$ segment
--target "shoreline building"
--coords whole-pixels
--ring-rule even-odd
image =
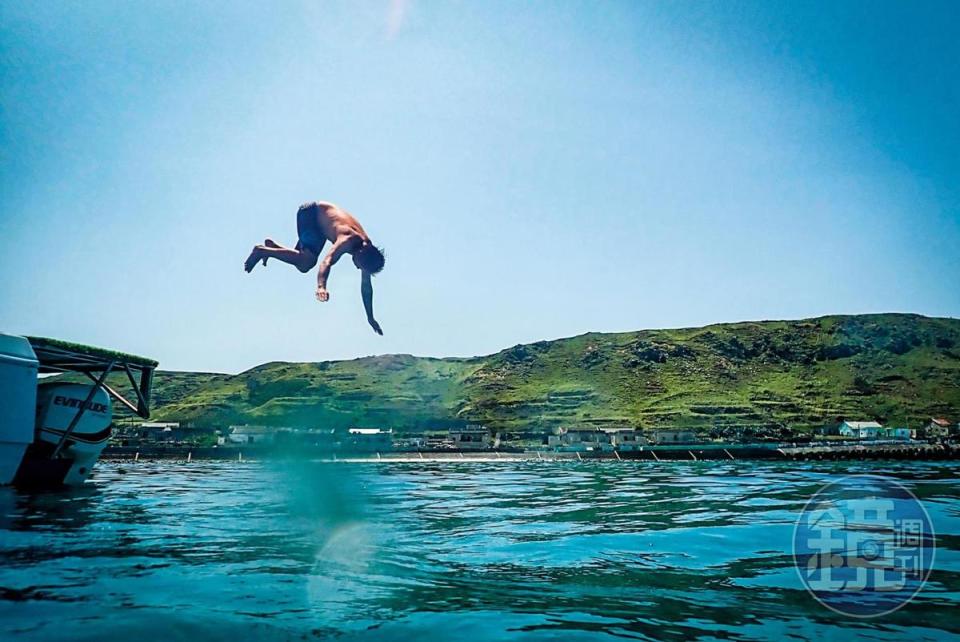
[[[448,438],[455,448],[463,450],[479,450],[488,449],[499,445],[493,441],[490,430],[486,426],[480,425],[467,425],[463,426],[450,427],[448,431]]]
[[[947,419],[940,417],[931,417],[930,422],[924,427],[924,435],[928,438],[946,438],[950,436],[951,432],[951,424]]]
[[[231,444],[252,445],[262,445],[273,444],[276,440],[276,435],[280,428],[254,425],[234,425],[229,427],[226,441]]]
[[[605,451],[613,449],[613,438],[611,434],[599,428],[572,428],[560,427],[557,434],[548,436],[548,446],[564,451]]]
[[[215,441],[216,430],[212,428],[202,428],[196,427],[191,424],[182,424],[178,422],[141,422],[138,427],[131,429],[124,428],[120,438],[127,442],[134,441],[138,443],[155,444],[197,444],[208,441]]]
[[[180,430],[180,422],[141,422],[137,430],[137,435],[141,441],[151,442],[174,441],[173,433]]]
[[[698,443],[697,434],[693,430],[679,429],[657,429],[650,432],[648,438],[649,442],[654,445],[689,444]]]
[[[902,441],[909,441],[915,437],[915,432],[906,427],[889,427],[883,429],[883,438]]]
[[[603,428],[602,430],[610,436],[610,443],[616,450],[623,451],[631,451],[642,450],[649,442],[647,438],[642,431],[629,427],[620,427],[618,428]]]
[[[853,421],[849,422],[845,421],[841,424],[840,431],[841,436],[864,440],[874,440],[882,437],[883,426],[879,422],[873,421]]]
[[[829,436],[838,436],[850,439],[877,439],[885,436],[883,427],[879,422],[873,421],[848,421],[844,420],[838,424],[827,426],[821,430],[821,434]]]
[[[356,427],[349,429],[340,441],[340,450],[350,452],[388,452],[393,450],[393,429],[363,428]]]

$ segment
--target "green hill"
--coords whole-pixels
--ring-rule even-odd
[[[571,338],[516,346],[485,357],[441,359],[391,355],[323,363],[268,363],[237,375],[159,371],[155,383],[155,418],[218,426],[237,423],[314,427],[391,426],[401,431],[479,422],[504,430],[544,430],[559,425],[710,426],[747,424],[820,425],[840,417],[917,423],[937,414],[955,418],[960,412],[960,320],[899,314],[824,317],[798,321],[771,321],[719,324],[704,327],[609,334],[591,333]]]

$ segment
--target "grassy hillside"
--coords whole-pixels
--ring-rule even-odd
[[[478,421],[502,429],[547,429],[558,425],[621,424],[648,427],[668,425],[705,426],[747,424],[819,425],[839,417],[919,422],[935,414],[956,418],[960,411],[960,320],[898,314],[823,317],[809,320],[721,324],[698,328],[583,335],[567,339],[516,346],[489,356],[466,359],[440,359],[393,355],[324,363],[269,363],[237,375],[159,372],[155,384],[155,417],[219,426],[234,423],[300,426],[376,425],[411,430]]]

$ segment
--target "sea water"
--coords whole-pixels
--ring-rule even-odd
[[[396,640],[781,640],[932,640],[960,638],[960,480],[951,463],[564,462],[418,463],[197,462],[100,463],[85,488],[60,492],[32,493],[0,488],[0,639],[7,640]],[[820,486],[849,473],[884,474],[900,480],[922,500],[937,531],[935,568],[921,593],[902,609],[877,619],[854,619],[823,608],[804,588],[793,564],[791,541],[798,513]]]

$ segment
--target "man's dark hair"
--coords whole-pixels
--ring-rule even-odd
[[[380,272],[383,268],[385,264],[385,258],[382,250],[371,244],[367,244],[357,254],[358,261],[363,269],[370,274],[374,275]]]

